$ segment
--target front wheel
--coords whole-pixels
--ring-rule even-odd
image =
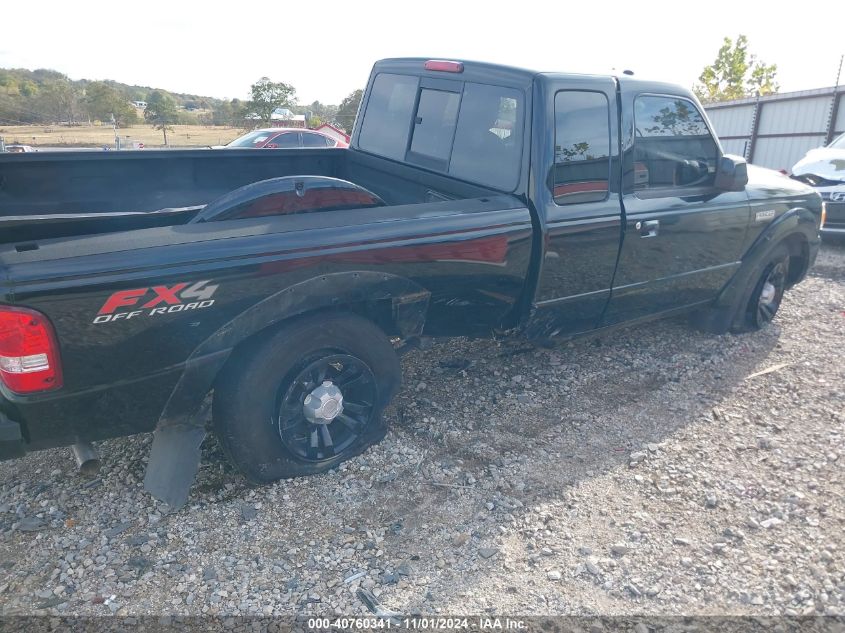
[[[396,392],[401,379],[398,357],[384,333],[371,322],[352,314],[322,314],[302,317],[284,326],[267,338],[252,341],[234,353],[215,389],[213,406],[215,430],[227,454],[249,480],[259,483],[325,471],[354,456],[384,437],[387,429],[380,413]]]
[[[774,318],[782,301],[788,280],[789,260],[789,250],[782,245],[775,248],[766,259],[759,274],[753,279],[755,283],[743,312],[738,315],[733,328],[734,332],[755,331],[761,329],[769,324]]]

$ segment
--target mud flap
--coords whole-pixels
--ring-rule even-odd
[[[180,508],[186,503],[190,488],[198,471],[201,458],[200,448],[206,433],[206,422],[210,414],[211,400],[206,397],[215,376],[228,357],[230,350],[226,349],[203,356],[192,356],[165,407],[154,434],[151,452],[144,479],[144,489],[154,497],[168,504],[174,509]]]
[[[152,448],[144,479],[144,488],[154,497],[168,504],[174,509],[180,509],[186,502],[192,485],[199,468],[201,456],[200,448],[206,434],[204,426],[198,426],[181,424],[161,427],[155,431]]]

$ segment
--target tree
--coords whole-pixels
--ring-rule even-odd
[[[248,107],[248,103],[237,98],[233,98],[230,103],[232,115],[232,125],[238,127],[245,127],[245,118],[248,113],[249,115]]]
[[[332,105],[327,105],[323,104],[317,100],[312,103],[305,109],[311,112],[314,117],[318,118],[322,121],[328,121],[334,119],[338,110],[338,106]]]
[[[26,97],[31,97],[35,96],[38,91],[37,83],[28,80],[18,81],[18,90],[20,95]]]
[[[78,121],[80,114],[80,93],[76,86],[65,77],[46,84],[42,90],[41,99],[42,108],[50,121],[57,122],[65,122],[72,125]]]
[[[354,91],[345,97],[339,106],[335,118],[339,124],[346,132],[351,134],[353,129],[361,99],[363,95],[363,90],[359,89]]]
[[[775,80],[777,69],[777,65],[767,65],[760,63],[753,67],[750,78],[747,81],[753,95],[762,95],[777,93],[780,87]]]
[[[118,127],[137,122],[137,117],[134,109],[124,97],[114,88],[107,83],[98,81],[89,83],[85,90],[85,103],[90,117],[102,121],[111,121],[112,114]]]
[[[163,132],[165,146],[167,146],[167,131],[173,129],[173,125],[178,119],[178,114],[175,101],[170,95],[160,90],[154,90],[146,97],[147,104],[144,114],[145,119],[148,123],[152,124],[154,128]]]
[[[768,65],[758,60],[755,55],[748,53],[748,42],[746,36],[740,34],[735,42],[726,36],[713,64],[704,68],[699,78],[699,83],[694,86],[694,92],[704,102],[724,101],[752,96],[776,93],[779,87],[775,80],[777,65]]]
[[[232,125],[234,117],[234,109],[231,103],[226,101],[222,101],[214,107],[212,115],[212,121],[213,125]]]
[[[281,107],[291,108],[296,105],[295,88],[282,82],[272,82],[268,77],[263,77],[251,86],[251,99],[247,108],[250,114],[257,115],[258,119],[265,125],[269,124],[273,111]]]

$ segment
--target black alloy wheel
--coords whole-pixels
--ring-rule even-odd
[[[291,453],[307,461],[316,462],[331,459],[345,451],[364,435],[373,418],[378,395],[376,380],[368,366],[360,359],[348,354],[336,353],[332,350],[321,350],[309,358],[300,369],[296,370],[283,381],[279,389],[278,430],[280,438]]]
[[[359,454],[384,437],[389,423],[381,413],[401,384],[401,369],[396,352],[388,336],[372,322],[358,315],[340,312],[304,314],[292,319],[262,336],[256,336],[238,347],[229,358],[214,387],[213,414],[214,428],[223,448],[232,461],[250,481],[257,483],[324,472]]]
[[[749,319],[754,329],[759,329],[765,326],[773,320],[782,300],[785,291],[787,278],[787,259],[771,263],[767,267],[755,291],[756,303],[752,302],[749,306]]]

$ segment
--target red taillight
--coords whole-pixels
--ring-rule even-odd
[[[52,327],[45,316],[33,310],[0,306],[0,378],[9,390],[19,394],[26,394],[57,389],[62,386],[62,375],[57,341]]]
[[[424,66],[425,70],[459,73],[463,72],[464,67],[462,62],[440,60],[430,60],[425,62]]]

